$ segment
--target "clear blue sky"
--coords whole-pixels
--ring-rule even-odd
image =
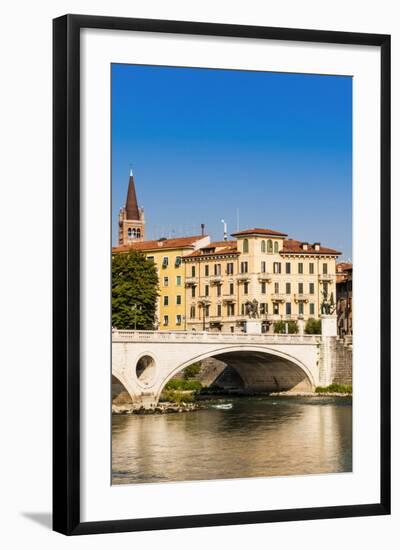
[[[343,252],[343,259],[352,258],[352,77],[126,65],[112,65],[112,215],[113,243],[116,243],[118,210],[125,202],[130,167],[134,173],[139,205],[145,208],[147,238],[200,233],[200,223],[206,223],[206,231],[216,240],[222,239],[221,217],[227,222],[229,233],[236,230],[238,208],[240,229],[251,227],[266,227],[287,232],[290,237],[311,242],[318,241]]]

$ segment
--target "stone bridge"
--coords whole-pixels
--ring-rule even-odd
[[[113,382],[122,384],[137,407],[151,408],[157,405],[161,392],[167,382],[186,367],[196,362],[212,357],[222,361],[237,371],[244,383],[245,389],[251,391],[312,391],[318,385],[328,385],[332,382],[331,355],[332,343],[336,341],[336,336],[312,335],[222,333],[178,331],[142,331],[112,330],[112,368]]]

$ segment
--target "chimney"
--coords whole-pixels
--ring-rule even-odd
[[[307,251],[308,249],[308,244],[307,242],[303,242],[302,241],[301,246],[304,251]]]
[[[201,236],[204,236],[205,234],[205,225],[203,222],[201,225]]]
[[[314,242],[314,246],[313,244],[315,250],[318,251],[320,250],[320,244],[321,243],[317,242],[315,244]]]

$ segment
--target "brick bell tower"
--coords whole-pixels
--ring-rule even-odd
[[[127,195],[125,207],[121,207],[119,214],[119,245],[123,245],[131,243],[135,241],[143,241],[145,236],[145,228],[144,209],[138,207],[134,180],[132,171],[131,169],[129,179]]]

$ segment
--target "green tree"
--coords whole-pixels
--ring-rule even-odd
[[[308,334],[321,334],[321,320],[318,320],[314,318],[310,318],[309,320],[308,318],[305,328],[305,333]]]
[[[186,380],[192,379],[196,377],[200,372],[201,368],[201,362],[197,362],[190,365],[183,370],[183,378]]]
[[[274,333],[279,333],[283,334],[286,333],[286,329],[288,334],[294,334],[298,333],[298,327],[296,321],[290,320],[292,321],[285,321],[281,320],[274,323]],[[287,330],[286,328],[287,325]]]
[[[153,329],[155,323],[156,303],[158,295],[158,276],[154,262],[147,259],[141,252],[131,251],[127,253],[119,253],[112,256],[112,326],[118,329]]]

